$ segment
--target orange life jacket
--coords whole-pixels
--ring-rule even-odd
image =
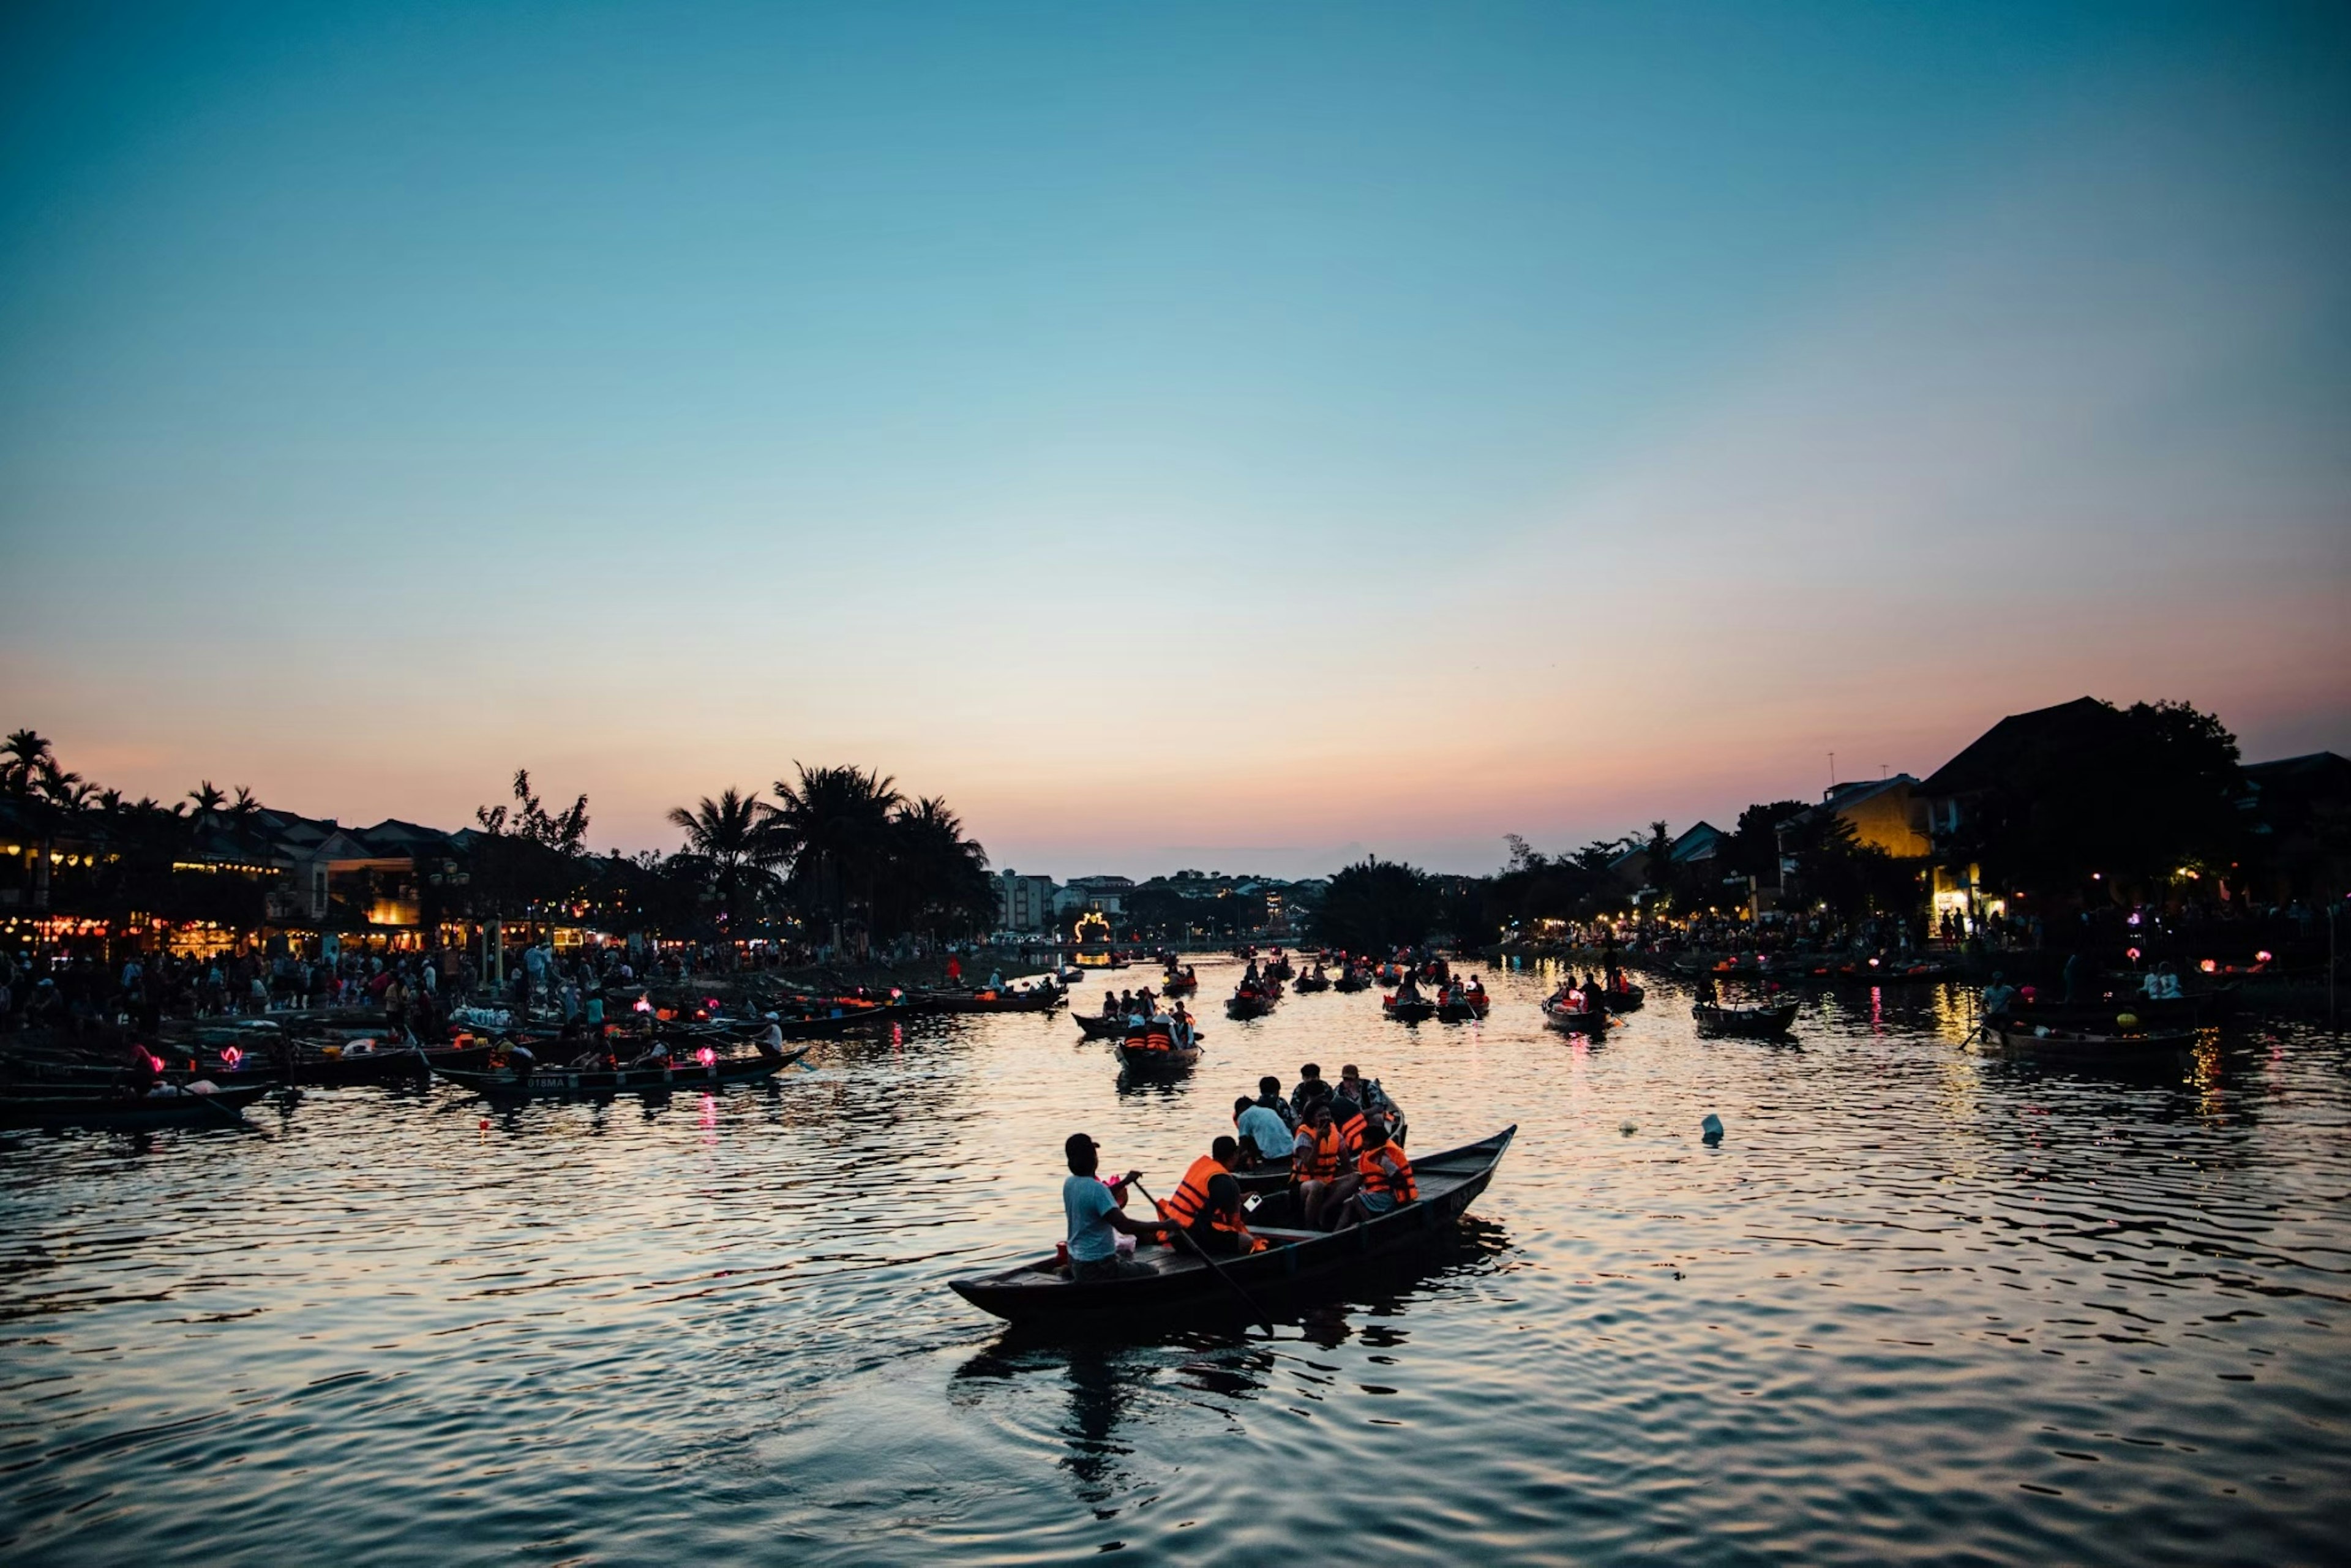
[[[1204,1155],[1196,1159],[1175,1192],[1157,1206],[1162,1219],[1167,1223],[1188,1227],[1207,1210],[1209,1181],[1217,1175],[1229,1175],[1228,1170],[1212,1156]]]
[[[1398,1146],[1391,1142],[1374,1149],[1366,1149],[1358,1156],[1357,1168],[1364,1177],[1364,1190],[1389,1194],[1402,1203],[1417,1200],[1417,1189],[1408,1159]],[[1381,1161],[1383,1155],[1398,1167],[1397,1174],[1392,1176]]]
[[[1334,1126],[1318,1134],[1311,1128],[1301,1129],[1311,1141],[1307,1146],[1293,1150],[1291,1171],[1293,1181],[1332,1180],[1340,1171],[1343,1140],[1340,1131]]]
[[[1144,1042],[1146,1049],[1160,1051],[1173,1051],[1174,1043],[1172,1027],[1155,1021],[1149,1028]]]
[[[1227,1235],[1238,1236],[1243,1239],[1242,1252],[1253,1252],[1264,1250],[1268,1244],[1263,1239],[1255,1237],[1247,1230],[1245,1224],[1236,1218],[1229,1218],[1222,1214],[1210,1214],[1205,1222],[1209,1229]]]
[[[1340,1112],[1336,1126],[1349,1153],[1360,1155],[1364,1150],[1365,1118],[1361,1109]]]

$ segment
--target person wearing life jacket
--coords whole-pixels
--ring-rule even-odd
[[[1196,1158],[1175,1190],[1165,1198],[1158,1201],[1157,1209],[1163,1222],[1189,1228],[1207,1212],[1209,1181],[1217,1176],[1229,1176],[1239,1155],[1237,1138],[1221,1134],[1213,1141],[1209,1155]]]
[[[1206,1208],[1201,1218],[1186,1228],[1187,1237],[1203,1251],[1211,1255],[1241,1256],[1265,1249],[1267,1243],[1249,1231],[1243,1218],[1242,1191],[1231,1174],[1222,1174],[1209,1179]]]
[[[1418,1196],[1409,1160],[1401,1148],[1388,1140],[1385,1126],[1375,1112],[1368,1115],[1364,1148],[1355,1161],[1360,1184],[1338,1216],[1338,1228],[1393,1212],[1400,1205],[1416,1200]]]
[[[1290,1159],[1292,1191],[1307,1228],[1319,1228],[1332,1192],[1343,1171],[1344,1142],[1332,1121],[1329,1099],[1317,1101],[1295,1134]]]
[[[1144,1049],[1160,1052],[1170,1052],[1176,1048],[1174,1019],[1165,1010],[1154,1010],[1147,1023],[1142,1043]]]

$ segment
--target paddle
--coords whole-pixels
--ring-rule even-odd
[[[1257,1319],[1270,1338],[1275,1334],[1271,1318],[1181,1226],[1169,1225],[1165,1228],[1198,1258]],[[1136,1180],[1131,1184],[1144,1198],[1156,1206],[1158,1201]]]
[[[189,1092],[185,1094],[203,1103],[206,1108],[221,1115],[238,1129],[261,1136],[266,1141],[275,1141],[274,1136],[254,1124],[246,1120],[241,1112],[214,1103],[210,1095]]]

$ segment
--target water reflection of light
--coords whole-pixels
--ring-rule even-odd
[[[2207,1028],[2197,1031],[2190,1051],[2189,1081],[2198,1092],[2199,1111],[2208,1118],[2217,1119],[2224,1115],[2226,1109],[2222,1081],[2222,1060],[2218,1029]]]

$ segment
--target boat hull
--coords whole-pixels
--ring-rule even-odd
[[[15,1127],[43,1126],[128,1127],[185,1124],[221,1125],[225,1119],[242,1120],[242,1110],[277,1087],[275,1082],[256,1082],[219,1088],[213,1093],[130,1098],[113,1094],[93,1095],[72,1090],[54,1093],[19,1091],[0,1097],[0,1125]]]
[[[1700,1030],[1707,1032],[1753,1037],[1783,1036],[1791,1030],[1798,1011],[1798,1004],[1792,1002],[1765,1007],[1727,1008],[1699,1004],[1693,1007],[1693,1018]]]
[[[526,1082],[505,1071],[442,1071],[435,1075],[486,1097],[507,1099],[559,1099],[704,1089],[755,1082],[768,1079],[806,1054],[807,1046],[774,1058],[716,1061],[705,1066],[690,1061],[666,1068],[624,1068],[613,1070],[541,1069],[533,1072]]]

